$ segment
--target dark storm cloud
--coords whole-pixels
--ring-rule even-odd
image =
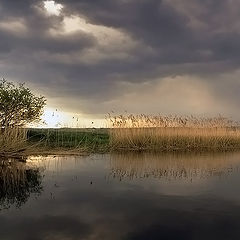
[[[221,17],[232,14],[232,8],[236,7],[234,3],[238,5],[237,1],[218,1],[214,0],[198,1],[183,1],[182,7],[190,2],[199,3],[205,13],[195,16],[202,24],[206,24],[206,28],[199,30],[198,28],[190,27],[191,16],[181,13],[170,1],[152,0],[125,0],[119,1],[101,0],[89,1],[85,0],[81,1],[66,1],[62,0],[61,2],[69,8],[68,12],[78,14],[83,14],[90,22],[116,28],[122,29],[137,39],[144,42],[148,46],[153,47],[156,52],[157,57],[151,56],[149,58],[153,57],[153,61],[169,64],[173,63],[196,62],[232,59],[232,57],[239,58],[238,50],[240,46],[238,43],[240,38],[239,32],[231,31],[231,25],[238,19],[233,19],[230,22],[224,23],[226,17]],[[213,56],[204,56],[203,51],[210,51]],[[223,24],[230,24],[225,31],[222,30]]]
[[[179,1],[171,0],[60,0],[55,2],[63,5],[63,11],[57,16],[44,13],[43,2],[39,0],[15,1],[2,0],[0,4],[0,73],[5,77],[34,84],[38,89],[43,89],[45,94],[50,98],[62,97],[66,109],[70,107],[85,112],[105,113],[106,109],[98,104],[96,108],[92,107],[98,103],[110,102],[128,93],[129,89],[120,88],[119,83],[123,82],[132,84],[148,82],[153,86],[163,78],[188,75],[198,78],[202,83],[207,84],[214,97],[222,94],[224,88],[228,87],[228,80],[221,78],[221,85],[218,84],[220,75],[237,71],[239,67],[240,59],[239,53],[240,47],[240,30],[238,24],[239,17],[237,10],[240,4],[237,0],[197,0],[193,1],[187,0]],[[86,20],[86,24],[91,24],[100,29],[105,37],[99,39],[96,30],[85,31],[80,29],[67,34],[63,33],[64,19],[78,16]],[[231,89],[239,89],[238,81],[234,79],[229,86],[229,90],[221,97],[234,105],[238,100],[238,96],[231,97]],[[8,22],[10,26],[16,22],[22,23],[25,30],[5,27]],[[126,37],[120,45],[117,41],[119,37],[113,37],[113,30]],[[69,102],[69,96],[77,102],[73,104]],[[84,106],[79,103],[79,99],[84,102]],[[103,30],[103,26],[108,28]]]
[[[69,1],[63,1],[63,3],[78,10],[76,13],[83,13],[90,21],[112,27],[120,28],[126,31],[134,37],[136,37],[150,45],[157,48],[161,48],[164,46],[174,45],[181,40],[183,45],[188,44],[184,40],[190,41],[189,37],[192,38],[191,33],[185,25],[188,21],[187,17],[180,15],[171,7],[159,0],[148,0],[112,1],[105,1],[101,0],[101,1],[83,1],[71,1],[72,5],[67,2]],[[75,10],[71,9],[70,12]]]
[[[32,50],[33,51],[42,51],[62,53],[63,52],[68,52],[81,49],[90,46],[94,44],[94,37],[81,31],[76,32],[67,36],[60,35],[58,36],[54,36],[50,35],[48,31],[55,28],[61,27],[62,21],[62,17],[52,16],[46,16],[37,11],[37,7],[43,6],[43,3],[39,1],[4,1],[0,3],[1,9],[0,7],[1,16],[3,17],[2,21],[11,25],[11,21],[16,21],[23,20],[27,31],[20,34],[13,34],[13,32],[8,29],[0,29],[1,42],[0,43],[0,52],[3,51],[4,52],[7,50],[11,51],[15,50],[23,50],[30,54]]]
[[[53,37],[43,33],[41,35],[37,35],[20,37],[13,37],[12,34],[6,33],[4,31],[0,31],[0,35],[2,35],[0,46],[0,52],[9,52],[14,50],[39,51],[46,51],[50,53],[62,53],[69,52],[77,50],[81,50],[83,48],[92,46],[94,43],[94,38],[86,34],[81,32],[73,34],[67,37],[61,36]]]

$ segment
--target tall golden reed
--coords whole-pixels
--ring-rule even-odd
[[[16,128],[8,128],[0,129],[0,155],[3,155],[16,154],[24,150],[25,150],[27,141],[27,130],[28,129],[15,127]]]
[[[137,115],[129,114],[131,115],[108,116],[108,120],[110,124],[110,141],[111,147],[115,150],[159,150],[163,151],[186,150],[206,150],[210,149],[219,150],[224,150],[240,148],[240,131],[237,123],[221,116],[213,118],[197,118],[193,116],[188,116],[184,117],[178,116],[163,116],[159,115],[157,116],[140,114],[142,115]]]

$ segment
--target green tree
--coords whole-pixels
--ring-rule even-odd
[[[9,82],[4,79],[0,80],[0,128],[5,128],[22,127],[30,123],[39,122],[41,116],[43,112],[43,108],[46,103],[46,99],[42,96],[38,96],[40,97],[34,95],[29,88],[25,87],[25,84],[16,84]]]

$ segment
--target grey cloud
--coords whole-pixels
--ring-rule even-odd
[[[27,53],[39,51],[46,51],[50,53],[62,53],[74,51],[83,49],[90,46],[94,45],[95,39],[90,35],[80,32],[72,34],[68,37],[64,36],[50,36],[46,34],[41,34],[32,36],[18,37],[14,36],[10,33],[7,33],[3,31],[0,31],[0,37],[2,34],[0,46],[0,51],[4,53],[9,52],[16,50],[20,51],[21,50],[26,51]]]
[[[179,63],[187,61],[194,62],[208,60],[208,56],[203,57],[200,53],[204,50],[208,50],[212,52],[213,56],[211,60],[219,60],[219,54],[227,52],[226,58],[233,56],[239,56],[233,51],[228,51],[235,48],[239,39],[239,33],[226,31],[222,32],[222,26],[226,18],[221,16],[229,16],[232,12],[232,5],[237,1],[218,1],[208,0],[199,2],[205,13],[195,17],[201,22],[207,25],[207,29],[193,29],[189,27],[190,20],[190,16],[181,13],[166,1],[152,0],[148,1],[144,0],[139,1],[135,0],[127,1],[90,1],[64,1],[61,2],[70,8],[69,12],[73,12],[85,15],[88,20],[94,23],[122,29],[128,32],[128,33],[154,48],[161,55],[167,46],[168,56],[172,56],[173,62],[180,54],[181,60]],[[226,27],[231,27],[233,22],[237,19],[232,19]],[[183,6],[189,3],[189,1],[184,1]]]
[[[221,87],[218,86],[220,76],[227,73],[231,74],[239,68],[240,59],[239,54],[240,30],[237,23],[239,18],[236,10],[239,5],[238,1],[214,0],[193,1],[187,0],[180,1],[160,0],[80,0],[62,0],[56,1],[65,7],[59,16],[47,16],[37,10],[44,4],[41,0],[13,1],[2,0],[0,4],[0,22],[22,19],[26,25],[27,31],[22,36],[0,28],[0,72],[4,77],[33,84],[37,89],[44,89],[44,93],[50,98],[62,97],[66,110],[70,105],[74,109],[89,113],[92,105],[110,102],[130,92],[123,88],[117,88],[120,82],[137,83],[143,84],[145,82],[151,83],[154,89],[155,83],[165,77],[184,76],[200,77],[203,84],[207,84],[214,97],[223,92],[221,88],[228,88],[228,91],[221,97],[234,105],[238,100],[237,96],[231,97],[231,88],[238,89],[237,79],[229,86],[227,79],[221,79]],[[61,31],[65,17],[71,17],[77,16],[86,19],[87,23],[114,29],[135,42],[135,46],[125,50],[123,44],[118,51],[110,46],[115,44],[110,38],[109,47],[105,49],[100,45],[106,40],[98,40],[93,32],[79,31],[67,34],[50,34],[50,30]],[[86,60],[88,50],[93,50],[99,54],[103,54],[98,61]],[[99,113],[105,113],[106,109],[99,107]],[[124,52],[125,57],[121,58],[115,57]],[[70,103],[69,96],[77,103]]]

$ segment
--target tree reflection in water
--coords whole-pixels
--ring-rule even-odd
[[[43,176],[41,173],[41,169],[37,167],[31,165],[26,162],[13,159],[0,159],[0,210],[8,208],[12,205],[14,205],[18,208],[22,206],[29,198],[31,194],[40,195],[43,189],[42,184],[42,180]]]
[[[234,153],[214,153],[210,154],[196,153],[191,154],[177,153],[162,154],[154,153],[120,153],[116,154],[111,154],[110,169],[109,177],[121,180],[125,178],[131,179],[140,178],[147,178],[151,177],[156,178],[164,178],[168,180],[187,180],[192,181],[213,176],[225,176],[234,171],[238,171],[239,155]]]

